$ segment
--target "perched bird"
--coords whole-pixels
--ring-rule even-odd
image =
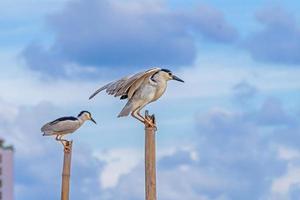
[[[167,87],[167,81],[172,80],[183,82],[185,82],[173,74],[170,70],[166,69],[157,68],[153,68],[146,71],[122,78],[119,80],[111,82],[107,84],[100,88],[92,94],[89,98],[90,99],[92,98],[100,92],[104,90],[110,95],[114,95],[116,97],[120,96],[120,99],[128,99],[128,102],[119,114],[118,117],[128,116],[130,113],[135,118],[144,123],[146,123],[150,126],[154,127],[155,125],[150,121],[146,119],[140,114],[140,110],[145,106],[150,103],[160,98],[165,91]]]
[[[92,117],[90,112],[86,111],[81,111],[78,115],[77,117],[70,116],[68,117],[62,117],[55,120],[44,125],[40,130],[44,133],[43,136],[49,136],[56,135],[56,141],[67,141],[61,138],[65,135],[72,133],[78,129],[86,120],[90,120],[96,124],[96,122]]]

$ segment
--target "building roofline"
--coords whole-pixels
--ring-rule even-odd
[[[9,150],[14,151],[14,147],[11,145],[5,145],[4,142],[5,142],[4,139],[0,138],[0,149],[7,150]]]

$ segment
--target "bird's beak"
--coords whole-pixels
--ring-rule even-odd
[[[95,120],[93,118],[89,119],[94,123],[97,124]]]
[[[185,82],[183,80],[178,77],[174,75],[173,74],[172,79],[180,82]]]

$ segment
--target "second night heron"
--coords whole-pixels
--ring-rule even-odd
[[[131,113],[132,116],[137,119],[143,123],[146,123],[150,126],[154,127],[154,124],[146,119],[140,114],[140,110],[145,106],[150,103],[160,98],[165,91],[167,87],[167,81],[172,80],[183,82],[185,82],[173,74],[170,70],[166,69],[156,68],[152,68],[152,69],[129,76],[124,77],[119,80],[111,82],[107,84],[100,88],[91,95],[89,99],[93,98],[96,95],[104,89],[109,95],[113,95],[116,97],[120,96],[120,99],[128,99],[128,102],[119,114],[118,117],[128,116]]]
[[[92,117],[90,112],[86,111],[81,111],[78,115],[77,117],[70,116],[66,117],[62,117],[55,120],[44,125],[40,130],[44,133],[43,136],[56,136],[56,141],[61,141],[63,145],[66,140],[62,139],[63,136],[74,132],[79,128],[80,128],[83,123],[88,120],[90,120],[96,124],[96,122]]]

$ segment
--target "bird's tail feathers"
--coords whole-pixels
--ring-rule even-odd
[[[118,117],[121,117],[128,116],[132,110],[132,105],[128,102],[119,114]]]
[[[47,136],[52,135],[51,127],[50,127],[49,123],[45,125],[41,128],[41,132],[43,132],[43,136]]]
[[[50,136],[54,134],[51,132],[46,132],[48,131],[44,132],[42,136]]]

